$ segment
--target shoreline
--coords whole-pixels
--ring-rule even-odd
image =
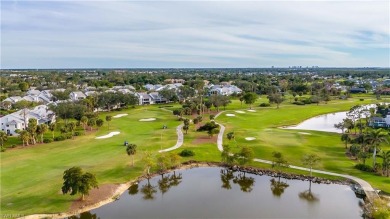
[[[230,169],[230,170],[244,172],[257,175],[265,175],[273,177],[279,177],[287,179],[307,181],[312,180],[313,183],[350,185],[355,184],[353,181],[347,179],[343,180],[333,180],[317,177],[312,177],[305,175],[293,174],[280,172],[279,174],[277,171],[251,167],[227,166],[221,163],[215,162],[206,162],[188,161],[183,163],[180,167],[167,170],[162,173],[166,173],[178,170],[183,170],[202,167],[218,167]],[[106,184],[109,185],[115,185],[115,190],[109,194],[109,197],[98,200],[93,200],[91,204],[80,207],[76,210],[72,210],[72,206],[77,200],[73,201],[68,211],[59,213],[45,214],[35,214],[19,217],[19,219],[32,219],[49,218],[56,219],[61,218],[65,218],[80,214],[80,213],[92,210],[115,201],[117,197],[121,195],[132,185],[148,178],[151,178],[163,174],[160,172],[158,173],[154,173],[148,176],[146,175],[142,175],[133,180],[120,184]],[[86,195],[86,200],[88,197]]]
[[[92,210],[115,201],[117,197],[121,195],[132,185],[148,178],[146,175],[142,175],[137,178],[128,182],[120,184],[107,184],[110,185],[115,185],[116,189],[111,193],[109,197],[101,200],[94,200],[92,204],[84,206],[75,210],[69,210],[65,212],[48,214],[34,214],[21,217],[18,217],[18,219],[36,219],[47,218],[56,219],[65,218],[80,214],[80,213]],[[179,168],[170,169],[165,172],[170,172],[176,170],[183,170],[200,167],[218,167],[221,166],[213,163],[201,162],[185,162]],[[154,177],[162,173],[154,173],[149,175],[149,178]],[[72,208],[72,204],[78,201],[74,200],[69,208]],[[87,195],[85,199],[89,198]]]

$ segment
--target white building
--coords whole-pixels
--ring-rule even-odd
[[[74,91],[70,93],[69,96],[72,101],[74,101],[81,100],[86,98],[86,95],[80,91]]]
[[[234,85],[212,85],[208,86],[209,90],[208,94],[211,95],[215,94],[228,96],[231,95],[235,93],[239,94],[242,93],[242,90],[236,86]]]
[[[1,130],[5,132],[9,135],[16,135],[15,130],[24,130],[26,126],[27,128],[29,118],[34,118],[37,120],[38,124],[40,124],[44,123],[49,124],[55,121],[55,114],[51,111],[50,111],[46,105],[40,105],[30,110],[28,109],[23,109],[13,113],[0,118],[0,126]]]

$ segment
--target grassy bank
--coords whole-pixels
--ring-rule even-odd
[[[156,106],[144,106],[118,112],[102,113],[100,118],[104,118],[108,114],[112,115],[128,113],[128,115],[111,121],[109,131],[106,124],[96,132],[90,133],[84,136],[79,136],[72,140],[12,149],[1,154],[1,214],[23,214],[63,212],[69,208],[72,200],[77,200],[78,196],[61,195],[61,191],[63,171],[73,166],[80,166],[85,170],[96,174],[99,184],[122,183],[133,179],[142,174],[143,170],[140,160],[142,152],[149,151],[153,152],[173,146],[177,140],[175,128],[181,123],[171,112],[162,110]],[[306,153],[317,153],[322,159],[318,169],[353,175],[365,179],[375,187],[390,192],[390,178],[380,177],[358,171],[353,168],[355,162],[345,157],[343,145],[338,134],[327,133],[312,131],[306,131],[309,135],[300,134],[298,130],[285,130],[277,127],[282,126],[296,124],[308,118],[321,114],[332,112],[347,110],[353,105],[362,104],[357,98],[344,101],[333,101],[327,104],[298,106],[285,102],[279,110],[274,106],[266,108],[256,108],[256,113],[248,112],[244,114],[240,114],[233,112],[246,106],[235,100],[227,108],[225,113],[235,113],[237,117],[228,117],[222,114],[217,120],[221,123],[226,125],[226,132],[235,131],[238,145],[246,145],[254,148],[256,158],[271,159],[272,151],[282,151],[289,163],[300,166],[300,157]],[[191,159],[202,161],[220,161],[220,153],[217,148],[215,139],[209,140],[206,132],[195,132],[195,127],[191,125],[189,132],[184,138],[183,147],[171,153],[177,153],[186,148],[195,151],[195,157],[183,159],[183,161]],[[138,145],[135,161],[135,167],[130,167],[131,159],[126,153],[123,144],[124,140]],[[105,135],[112,131],[119,131],[121,134],[105,139],[94,139],[98,136]],[[154,122],[139,122],[144,118],[157,118]],[[269,165],[255,163],[256,167],[270,168]],[[256,137],[255,141],[246,141],[244,137]],[[264,95],[257,103],[266,102]],[[366,99],[364,104],[376,101]],[[208,122],[208,115],[204,115],[204,120]],[[162,125],[167,125],[169,129],[162,129]],[[224,139],[225,143],[235,144]],[[288,170],[297,173],[303,173],[295,170]]]

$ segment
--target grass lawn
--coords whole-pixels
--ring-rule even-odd
[[[109,131],[106,124],[97,131],[69,140],[20,148],[10,149],[1,154],[1,214],[25,214],[65,212],[70,206],[72,200],[77,200],[79,196],[62,195],[61,191],[63,171],[73,166],[80,166],[85,170],[96,174],[99,184],[122,183],[133,179],[142,174],[143,170],[141,160],[142,152],[150,151],[155,153],[159,150],[171,147],[176,144],[176,128],[181,122],[169,112],[154,105],[139,107],[118,112],[102,113],[101,118],[105,118],[107,114],[114,115],[128,113],[125,117],[111,119]],[[312,135],[301,135],[298,130],[287,130],[276,128],[280,126],[296,124],[310,117],[326,113],[347,110],[353,105],[362,104],[357,97],[344,101],[332,101],[327,104],[299,106],[286,102],[277,110],[275,106],[264,108],[254,107],[257,111],[238,114],[233,111],[249,107],[235,99],[226,109],[226,113],[235,113],[237,117],[228,117],[223,114],[216,120],[226,126],[226,132],[235,131],[238,145],[246,145],[253,148],[257,158],[270,159],[273,151],[281,151],[290,163],[300,166],[300,157],[306,153],[317,153],[323,160],[317,168],[342,173],[351,174],[369,181],[375,187],[390,192],[390,185],[389,178],[379,177],[353,169],[354,162],[345,157],[342,143],[338,134],[308,131]],[[215,139],[210,141],[206,132],[194,132],[195,128],[192,124],[188,133],[184,137],[183,147],[169,153],[178,153],[184,149],[192,149],[196,155],[182,160],[215,161],[220,161],[220,153],[217,148]],[[138,145],[135,160],[135,166],[131,168],[131,159],[126,153],[123,144],[124,140]],[[121,134],[105,139],[94,139],[98,136],[105,135],[113,131],[119,131]],[[263,95],[254,106],[269,101]],[[157,118],[154,122],[139,122],[144,118]],[[254,166],[269,168],[268,164],[253,163]],[[255,141],[246,141],[244,137],[256,137]],[[375,100],[366,98],[364,104],[375,102]],[[169,109],[181,107],[175,103]],[[209,121],[208,115],[204,115],[204,122]],[[162,125],[167,125],[169,129],[162,129]],[[234,144],[227,140],[225,135],[225,143]],[[295,173],[303,173],[296,170],[289,170]],[[47,135],[51,136],[50,131]]]
[[[109,114],[129,113],[127,117],[113,118],[108,131],[106,125],[96,132],[89,135],[76,137],[75,139],[17,149],[8,150],[1,154],[1,206],[2,214],[16,213],[21,214],[64,212],[71,204],[70,200],[76,200],[78,196],[61,195],[61,191],[63,171],[73,166],[80,166],[85,170],[95,173],[100,184],[111,183],[122,183],[142,174],[141,162],[137,162],[144,151],[157,151],[161,148],[167,148],[173,146],[176,142],[176,127],[179,123],[171,113],[152,107],[147,107],[118,112],[113,112]],[[130,167],[131,159],[126,153],[123,144],[124,140],[137,144],[136,167]],[[120,134],[106,139],[95,139],[95,137],[107,134],[112,131],[120,131]],[[139,122],[143,118],[155,118],[158,120],[151,122]],[[168,129],[161,129],[164,124],[168,125]]]
[[[322,161],[316,168],[318,169],[356,176],[366,180],[376,188],[390,193],[390,178],[378,176],[357,170],[353,167],[357,162],[345,156],[344,144],[340,140],[340,134],[303,130],[293,130],[281,129],[277,127],[296,124],[308,118],[321,114],[338,111],[347,110],[353,105],[360,104],[360,100],[336,101],[326,104],[316,105],[296,106],[285,104],[280,109],[270,108],[256,108],[256,112],[248,112],[244,114],[237,113],[233,110],[227,111],[216,120],[226,126],[226,133],[234,131],[236,137],[237,145],[242,146],[249,146],[254,150],[256,158],[272,160],[272,151],[278,151],[282,152],[291,165],[302,166],[301,158],[304,154],[313,153],[321,157]],[[229,142],[225,133],[224,142],[229,144],[234,148],[235,142]],[[389,145],[382,144],[382,150],[390,150]],[[257,140],[249,141],[245,140],[246,137],[255,137]],[[234,113],[236,117],[229,117],[225,115],[227,113]],[[371,164],[371,159],[367,159],[366,163]],[[380,157],[376,161],[381,162]],[[309,135],[301,133],[309,133]]]

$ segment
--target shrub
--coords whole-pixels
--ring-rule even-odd
[[[198,118],[195,118],[193,121],[194,124],[198,124],[199,122]]]
[[[360,171],[370,172],[374,172],[374,170],[371,166],[364,164],[356,164],[355,167],[357,169],[362,170]]]
[[[215,119],[215,115],[211,115],[209,116],[210,120],[214,120]]]
[[[60,136],[56,136],[54,139],[54,141],[63,141],[67,138],[66,137],[62,135]]]
[[[74,131],[74,136],[80,136],[84,134],[84,133],[80,131],[76,131],[75,133]]]
[[[3,152],[7,151],[6,150],[6,148],[2,146],[1,147],[0,151]]]
[[[209,122],[202,126],[197,129],[197,131],[207,131],[211,130],[215,128],[217,128],[220,126],[218,125],[213,121],[211,122]]]
[[[270,105],[270,103],[262,103],[258,106],[263,107],[269,107]]]
[[[318,100],[317,100],[310,98],[305,98],[307,99],[303,99],[302,102],[305,104],[318,103]]]
[[[15,148],[16,146],[17,145],[13,144],[12,143],[11,148]]]
[[[44,138],[43,141],[45,143],[51,143],[53,140],[54,139],[48,138]]]
[[[365,100],[362,98],[358,100],[363,101]]]
[[[305,105],[305,103],[301,101],[296,101],[294,102],[293,103],[293,104],[298,105]]]
[[[190,157],[195,155],[195,153],[191,150],[185,149],[179,153],[180,156],[185,157]]]
[[[65,139],[72,139],[72,133],[65,133],[64,135]]]

